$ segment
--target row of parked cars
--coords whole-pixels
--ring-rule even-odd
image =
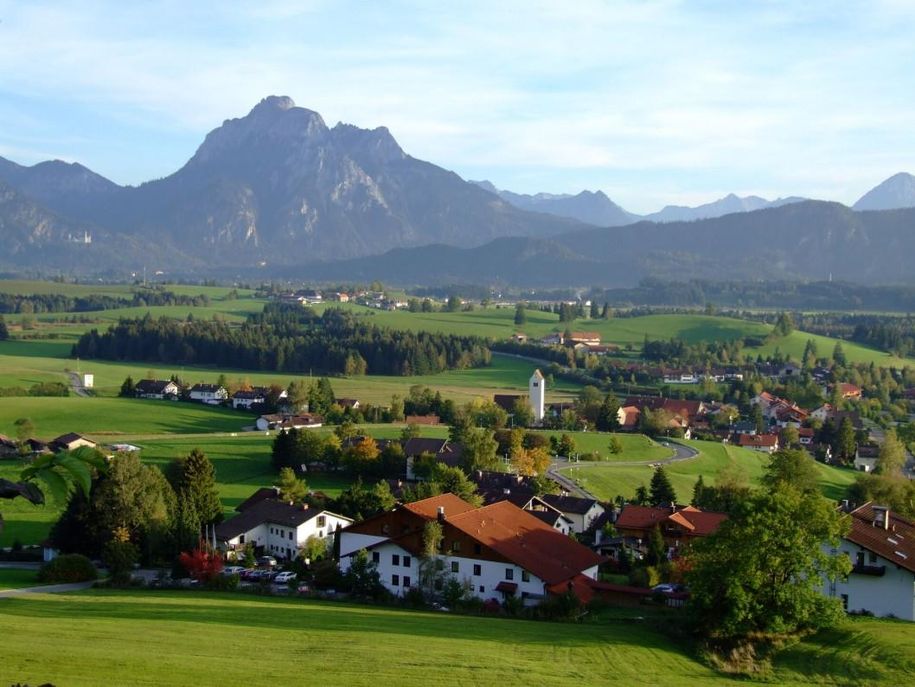
[[[274,559],[273,564],[265,567],[251,568],[247,568],[240,566],[227,566],[222,570],[222,574],[227,576],[232,575],[238,575],[240,580],[244,582],[271,583],[275,585],[288,585],[297,578],[296,573],[288,571],[279,571],[275,569],[276,563]]]

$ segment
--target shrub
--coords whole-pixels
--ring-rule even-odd
[[[136,547],[128,541],[121,541],[114,539],[105,546],[103,553],[103,560],[109,571],[112,584],[116,586],[125,586],[130,583],[134,565],[138,559],[138,552]]]
[[[655,586],[661,582],[659,570],[652,566],[633,568],[629,576],[630,584],[637,587],[648,588]]]
[[[234,591],[237,589],[239,582],[239,576],[236,574],[228,575],[218,574],[211,578],[206,584],[207,589],[215,591]]]
[[[80,554],[65,554],[58,557],[42,566],[37,577],[40,582],[51,583],[71,583],[95,580],[99,577],[96,568],[88,558]]]

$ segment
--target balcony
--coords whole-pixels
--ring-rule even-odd
[[[885,575],[885,566],[857,564],[852,567],[852,574],[866,575],[880,577]]]

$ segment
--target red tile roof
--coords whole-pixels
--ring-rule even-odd
[[[446,519],[449,519],[464,512],[476,510],[474,506],[466,502],[454,494],[448,493],[406,504],[402,507],[407,510],[426,519],[433,519],[437,517],[439,507],[443,507]]]
[[[778,441],[778,436],[773,434],[767,434],[753,435],[741,434],[739,437],[739,446],[751,448],[773,448],[777,447]]]
[[[604,559],[589,549],[557,531],[533,515],[506,501],[502,501],[482,508],[470,510],[447,518],[447,523],[549,584],[567,580],[589,568],[599,565]]]
[[[616,523],[617,528],[623,530],[648,530],[666,521],[670,521],[684,528],[693,536],[706,536],[715,532],[728,515],[723,513],[704,511],[692,506],[678,507],[674,510],[669,507],[652,507],[627,504],[623,508]]]
[[[850,513],[851,528],[845,538],[854,543],[911,572],[915,572],[915,523],[887,510],[887,527],[881,527],[875,523],[875,504],[867,503]]]

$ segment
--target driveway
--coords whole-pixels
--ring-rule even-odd
[[[95,584],[94,580],[87,582],[39,586],[5,590],[0,590],[0,598],[9,598],[31,594],[58,593],[77,591],[89,588]]]

